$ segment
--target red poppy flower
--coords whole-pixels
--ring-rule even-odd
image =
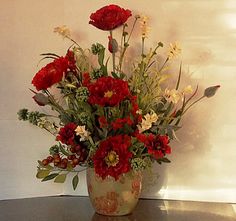
[[[93,158],[94,165],[95,171],[98,175],[104,179],[108,176],[112,176],[113,177],[117,180],[121,174],[126,173],[130,170],[131,166],[129,161],[132,156],[132,153],[128,150],[131,144],[131,139],[129,136],[125,135],[119,135],[111,137],[101,142],[100,145]]]
[[[99,29],[104,30],[112,30],[120,26],[126,22],[128,18],[132,15],[130,10],[126,9],[126,10],[122,8],[117,5],[110,5],[103,7],[90,15],[90,19],[89,24],[91,24]]]
[[[75,143],[75,138],[76,134],[75,130],[77,126],[77,125],[73,123],[69,123],[64,126],[65,127],[60,128],[60,130],[56,139],[60,141],[64,144],[68,145],[72,145],[72,147]]]
[[[72,51],[68,51],[65,57],[61,57],[56,59],[52,62],[48,64],[44,67],[38,72],[37,72],[32,81],[32,83],[36,88],[38,91],[41,90],[45,90],[55,84],[61,81],[64,73],[66,73],[68,69],[71,71],[75,71],[76,68],[75,63],[74,53]]]
[[[152,134],[147,135],[139,134],[136,136],[138,139],[138,140],[144,143],[148,150],[148,153],[152,155],[155,159],[159,159],[164,157],[166,154],[170,154],[171,152],[171,147],[167,144],[169,144],[169,140],[168,136],[162,135],[156,135],[156,136]]]
[[[95,83],[89,85],[88,87],[90,95],[88,100],[90,104],[97,104],[101,106],[115,106],[117,105],[127,97],[130,93],[128,88],[128,84],[127,82],[120,79],[116,79],[109,76],[110,77],[102,77],[98,79]]]

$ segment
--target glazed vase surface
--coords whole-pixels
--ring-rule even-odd
[[[114,178],[109,176],[104,179],[100,177],[95,173],[94,168],[87,168],[87,186],[90,199],[92,205],[97,213],[102,215],[113,216],[119,216],[131,214],[138,202],[139,197],[141,192],[142,180],[142,173],[138,172],[131,171],[127,173],[121,175],[119,179],[115,180]]]

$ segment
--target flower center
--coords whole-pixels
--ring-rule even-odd
[[[109,98],[112,97],[113,93],[113,91],[109,91],[105,92],[104,96],[105,98]]]
[[[113,167],[117,165],[119,161],[119,157],[116,153],[115,151],[110,151],[106,157],[105,156],[105,160],[106,164],[110,167],[110,166],[114,166]]]

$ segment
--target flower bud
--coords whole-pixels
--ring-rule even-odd
[[[48,97],[41,93],[38,93],[34,95],[33,98],[36,103],[40,106],[44,106],[48,104],[49,102]]]
[[[216,85],[216,86],[209,87],[205,89],[204,94],[204,96],[209,98],[210,97],[214,96],[218,88],[220,88],[220,85]]]
[[[110,36],[108,36],[109,41],[108,44],[108,50],[112,53],[116,53],[118,50],[118,45],[117,41]]]

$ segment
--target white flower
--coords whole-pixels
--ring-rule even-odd
[[[147,122],[154,123],[157,121],[158,117],[156,113],[154,112],[150,113],[152,114],[146,114],[144,117]]]
[[[156,113],[154,112],[153,111],[150,115],[149,113],[144,116],[144,119],[142,119],[141,125],[139,125],[137,126],[140,133],[142,133],[142,132],[147,130],[151,128],[153,123],[155,123],[158,119],[158,117]]]
[[[54,30],[54,32],[59,34],[60,35],[64,38],[66,37],[70,37],[70,32],[69,28],[66,28],[68,27],[64,25],[60,27],[55,27]]]
[[[85,126],[77,126],[77,128],[75,130],[77,136],[80,136],[80,141],[84,141],[87,140],[90,135],[90,132],[85,129]]]
[[[165,91],[164,95],[165,99],[169,102],[171,102],[175,104],[178,103],[179,99],[180,101],[181,95],[178,91],[174,89],[170,90],[169,89],[165,89]]]
[[[181,54],[181,50],[182,50],[179,44],[180,43],[174,42],[176,43],[171,44],[173,43],[170,43],[170,48],[168,54],[168,58],[171,59],[175,57],[177,57]]]

